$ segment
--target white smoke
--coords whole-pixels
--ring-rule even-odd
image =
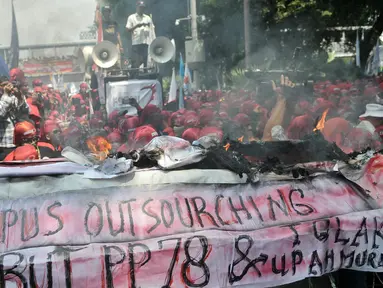
[[[88,30],[89,26],[93,25],[96,0],[66,0],[62,1],[42,0],[14,0],[14,4],[18,30],[19,38],[19,42],[21,46],[38,45],[47,45],[63,43],[70,43],[81,42],[80,33]],[[11,25],[12,21],[11,4],[11,0],[0,0],[0,18],[2,23],[0,27],[0,47],[9,47],[11,39]]]

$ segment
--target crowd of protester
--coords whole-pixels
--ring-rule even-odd
[[[323,81],[315,83],[312,90],[296,86],[286,77],[282,77],[277,87],[271,82],[269,89],[258,89],[254,91],[199,91],[185,97],[185,108],[170,112],[170,104],[161,109],[151,103],[141,108],[135,99],[130,98],[130,104],[137,109],[137,116],[127,116],[125,111],[116,110],[107,115],[97,96],[97,92],[91,91],[85,82],[80,85],[78,94],[73,95],[55,90],[52,85],[35,79],[30,88],[21,69],[12,69],[9,79],[3,76],[0,80],[0,161],[28,160],[60,157],[63,147],[70,146],[81,151],[102,148],[100,142],[88,141],[94,139],[102,139],[111,145],[107,147],[109,152],[126,152],[143,147],[155,137],[163,135],[176,136],[192,142],[204,136],[214,136],[220,140],[228,138],[245,142],[256,141],[300,140],[310,136],[317,127],[329,142],[335,142],[344,152],[349,153],[369,147],[380,150],[383,133],[383,97],[383,77],[369,78],[353,81]],[[318,127],[319,119],[325,119],[323,127]]]

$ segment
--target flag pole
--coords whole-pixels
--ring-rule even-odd
[[[17,68],[19,65],[19,40],[17,26],[16,18],[15,16],[14,1],[12,0],[12,23],[11,46],[10,50],[11,54],[9,61],[10,68]]]
[[[183,60],[182,53],[180,53],[180,61],[179,74],[181,78],[181,84],[179,90],[179,109],[183,109],[184,107],[184,101],[183,88],[184,84],[185,68]]]
[[[356,65],[357,67],[361,67],[360,52],[360,45],[359,32],[357,29],[356,34]]]

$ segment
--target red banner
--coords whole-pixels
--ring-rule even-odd
[[[24,62],[21,66],[21,68],[27,76],[48,75],[52,74],[53,73],[64,73],[73,72],[73,64],[72,60],[49,60],[51,61],[41,60],[43,61],[35,62]]]

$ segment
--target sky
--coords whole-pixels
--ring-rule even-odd
[[[96,0],[62,0],[58,1],[52,0],[13,0],[15,9],[19,36],[19,41],[21,46],[61,43],[71,43],[80,41],[80,31],[87,31],[89,26],[93,24]],[[2,24],[0,27],[0,49],[3,47],[9,47],[11,39],[11,25],[12,21],[11,4],[11,0],[0,0],[0,17]]]

